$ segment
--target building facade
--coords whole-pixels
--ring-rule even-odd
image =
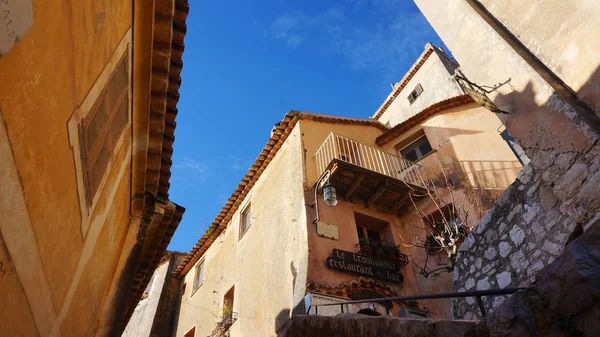
[[[117,336],[133,311],[185,210],[168,199],[168,192],[173,138],[188,1],[61,1],[2,1],[2,31],[0,39],[0,183],[4,192],[0,202],[0,287],[3,297],[0,313],[1,334],[8,336]]]
[[[496,2],[485,0],[417,1],[417,5],[462,66],[461,70],[472,84],[493,86],[497,83],[508,83],[484,94],[487,104],[505,112],[497,115],[502,119],[511,135],[516,138],[531,161],[517,181],[502,196],[461,248],[454,279],[454,290],[478,290],[498,287],[527,286],[534,282],[536,273],[554,261],[571,241],[594,224],[600,213],[599,165],[600,113],[599,73],[600,55],[595,41],[600,31],[600,4],[593,1]],[[459,318],[472,318],[480,316],[474,303],[460,300],[454,304],[454,317]],[[502,298],[484,303],[489,312],[502,303]]]
[[[445,271],[436,278],[424,276],[423,268],[430,270],[447,263],[447,257],[417,246],[415,239],[427,237],[428,229],[420,229],[428,215],[446,218],[445,210],[468,199],[467,187],[500,193],[514,180],[522,166],[498,131],[500,120],[492,113],[474,102],[453,81],[445,64],[457,65],[440,50],[429,45],[411,70],[413,74],[394,86],[386,111],[378,110],[376,118],[385,117],[390,126],[374,118],[356,119],[293,111],[276,125],[266,146],[214,221],[173,274],[181,282],[181,300],[174,336],[269,336],[282,335],[292,314],[336,314],[342,310],[353,312],[364,310],[397,316],[415,314],[445,319],[451,315],[449,301],[402,303],[383,305],[344,305],[343,301],[449,291],[452,287],[452,274]],[[427,174],[437,177],[444,172],[460,177],[450,201],[450,193],[441,196],[445,204],[437,209],[426,193],[431,187]],[[413,113],[401,107],[415,89],[402,83],[410,77],[422,87],[421,95],[412,95],[409,104],[421,104],[424,108]],[[469,229],[478,221],[480,215],[472,208],[464,208],[453,221],[464,221]],[[327,207],[320,195],[322,188],[336,188],[337,202],[327,201],[335,207]],[[428,81],[427,72],[436,77],[441,65],[445,79]],[[342,303],[334,307],[314,307],[325,303]],[[439,88],[436,81],[447,84],[450,88]],[[425,94],[439,89],[444,95]]]

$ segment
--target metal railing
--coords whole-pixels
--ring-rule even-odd
[[[495,289],[475,291],[457,292],[432,294],[411,296],[404,296],[389,298],[379,298],[360,300],[354,300],[336,303],[316,304],[311,304],[306,315],[310,315],[311,309],[315,307],[315,314],[318,315],[318,307],[331,306],[335,306],[339,305],[341,309],[341,313],[344,313],[344,305],[367,303],[383,303],[386,308],[386,314],[390,314],[391,305],[393,301],[429,300],[430,299],[460,298],[471,297],[475,297],[483,318],[486,316],[486,311],[481,298],[513,294],[518,291],[528,289],[526,288],[507,288],[503,289]]]
[[[331,132],[315,154],[317,164],[318,176],[322,174],[333,159],[339,159],[366,169],[377,172],[413,185],[422,186],[422,182],[419,175],[424,168],[420,165],[364,144]]]
[[[217,325],[210,336],[210,337],[214,337],[223,336],[229,329],[238,318],[238,314],[235,312],[228,312],[223,318]]]

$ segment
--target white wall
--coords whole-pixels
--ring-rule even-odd
[[[438,54],[434,51],[423,64],[379,119],[385,125],[388,121],[392,127],[402,122],[415,115],[424,109],[443,100],[463,94],[463,92],[457,83],[453,80],[451,75],[442,61]],[[423,88],[423,92],[411,105],[407,98],[412,91],[413,91],[417,84],[421,84]]]

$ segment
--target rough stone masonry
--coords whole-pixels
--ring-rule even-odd
[[[480,290],[520,286],[527,286],[535,281],[535,274],[541,269],[552,262],[562,251],[576,229],[578,223],[590,217],[587,208],[597,207],[594,198],[598,198],[600,185],[600,168],[597,157],[593,157],[590,153],[598,151],[596,144],[588,154],[581,157],[580,162],[573,162],[573,155],[560,155],[555,158],[554,165],[566,166],[565,162],[571,161],[572,165],[563,176],[556,174],[557,183],[552,187],[548,182],[554,173],[550,170],[542,171],[535,170],[531,164],[525,166],[515,182],[504,192],[495,205],[482,219],[473,232],[460,247],[456,262],[453,287],[455,291]],[[453,318],[472,319],[480,318],[480,313],[474,298],[453,300]],[[491,312],[504,301],[505,297],[483,298],[486,309]],[[559,203],[559,197],[567,201]],[[585,202],[588,197],[592,202]]]

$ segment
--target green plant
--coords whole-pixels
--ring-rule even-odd
[[[232,307],[228,305],[225,304],[223,307],[223,317],[227,316],[228,314],[232,312]]]

